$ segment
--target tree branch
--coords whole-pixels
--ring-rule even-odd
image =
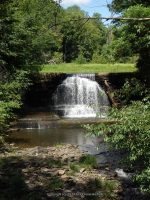
[[[122,21],[120,20],[133,21],[150,21],[150,18],[135,18],[121,17],[98,17],[100,18],[94,17],[82,17],[84,18],[73,19],[69,20],[69,22],[72,22],[84,20],[90,21],[89,20],[101,19],[108,20],[118,20]],[[67,23],[68,21],[64,21],[62,22],[61,22],[57,24],[51,26],[50,28],[52,28],[54,26],[60,25],[64,23]]]

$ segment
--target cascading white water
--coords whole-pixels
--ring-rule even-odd
[[[68,75],[68,76],[57,88],[53,96],[54,104],[54,109],[60,114],[67,118],[83,118],[98,117],[102,117],[102,118],[106,116],[106,111],[108,107],[109,103],[107,96],[104,91],[95,80],[95,74],[74,74],[72,75]]]

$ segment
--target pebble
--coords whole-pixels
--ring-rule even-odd
[[[42,168],[41,171],[44,172],[48,172],[50,170],[47,168]]]
[[[65,181],[69,179],[69,177],[68,176],[64,174],[64,175],[61,176],[61,179]]]
[[[85,168],[81,168],[80,170],[80,174],[81,173],[85,172],[86,169]]]
[[[66,171],[67,170],[58,170],[58,175],[64,175]]]
[[[24,173],[27,173],[28,171],[28,169],[24,168],[26,169],[22,169],[23,174]]]

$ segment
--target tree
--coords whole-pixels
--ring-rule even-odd
[[[113,0],[111,4],[108,5],[108,6],[110,10],[115,12],[120,13],[127,9],[131,6],[134,6],[139,4],[140,5],[146,6],[146,7],[150,5],[150,1],[148,0]]]
[[[127,41],[130,45],[132,50],[135,54],[139,54],[139,58],[137,63],[137,67],[139,71],[143,78],[146,78],[147,82],[150,82],[149,76],[150,70],[149,64],[150,54],[149,32],[150,21],[145,21],[127,20],[129,21],[124,21],[120,23],[123,28],[122,36],[125,41]],[[110,4],[110,9],[116,12],[121,12],[122,16],[130,18],[145,18],[150,16],[150,7],[146,7],[150,5],[150,2],[146,0],[142,1],[138,0],[127,1],[113,0],[111,6]]]
[[[86,61],[90,61],[91,60],[94,53],[94,52],[99,51],[97,52],[101,51],[103,43],[104,43],[106,39],[105,32],[105,28],[103,24],[100,19],[100,18],[93,21],[89,20],[87,15],[88,14],[83,11],[77,6],[72,6],[65,10],[65,18],[66,24],[65,22],[62,26],[61,32],[63,36],[63,49],[62,49],[64,57],[64,61],[69,62],[73,61],[74,60],[82,55],[86,60]],[[96,14],[93,15],[99,17],[101,16],[97,14]]]
[[[16,55],[16,48],[18,44],[15,35],[13,31],[13,27],[15,20],[13,17],[13,8],[10,7],[10,1],[8,0],[2,0],[0,3],[0,65],[1,71],[5,70],[9,68],[10,69],[15,63]]]
[[[81,41],[81,43],[84,55],[87,61],[90,61],[92,58],[94,53],[96,53],[100,55],[104,44],[106,43],[106,29],[100,18],[102,16],[99,14],[94,12],[93,17],[98,18],[96,19],[91,21],[90,19],[85,25],[85,28],[83,37]]]
[[[62,16],[63,14],[63,10],[58,4],[53,1],[45,0],[47,1],[37,0],[28,1],[30,0],[25,0],[23,1],[17,1],[16,0],[15,5],[18,9],[15,13],[15,18],[19,20],[15,27],[17,33],[19,33],[23,34],[25,39],[26,45],[27,48],[25,53],[27,54],[28,59],[29,63],[34,62],[38,63],[42,63],[46,62],[50,59],[51,59],[55,51],[59,51],[61,43],[61,36],[59,33],[59,29],[58,25],[56,28],[56,22],[59,22],[61,14]]]
[[[132,46],[132,48],[134,52],[139,54],[139,59],[137,65],[139,71],[143,76],[149,78],[150,68],[149,66],[150,52],[149,33],[150,21],[137,22],[135,21],[128,21],[124,26],[124,37]],[[150,16],[150,8],[144,7],[140,5],[136,6],[133,6],[127,9],[127,10],[124,15],[128,17],[146,17]]]

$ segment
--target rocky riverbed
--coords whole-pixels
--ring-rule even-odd
[[[53,147],[38,147],[23,149],[14,149],[13,152],[1,153],[0,158],[0,187],[1,191],[0,195],[0,199],[7,200],[11,199],[18,200],[45,200],[50,199],[54,200],[61,199],[70,199],[74,200],[81,199],[119,199],[118,193],[122,191],[119,181],[116,180],[111,176],[105,174],[101,174],[101,172],[98,166],[94,157],[87,155],[79,150],[76,146],[71,145],[60,145]]]
[[[120,200],[122,199],[127,200],[142,199],[146,199],[139,194],[135,196],[135,192],[131,189],[131,185],[128,181],[122,182],[122,179],[117,176],[117,173],[107,167],[105,168],[97,164],[95,157],[84,153],[83,151],[79,150],[77,146],[69,144],[65,145],[58,145],[54,147],[41,147],[39,146],[32,148],[21,149],[15,148],[10,152],[0,153],[0,199],[5,200],[67,200],[78,200],[82,199],[86,200],[90,199],[95,200]]]

